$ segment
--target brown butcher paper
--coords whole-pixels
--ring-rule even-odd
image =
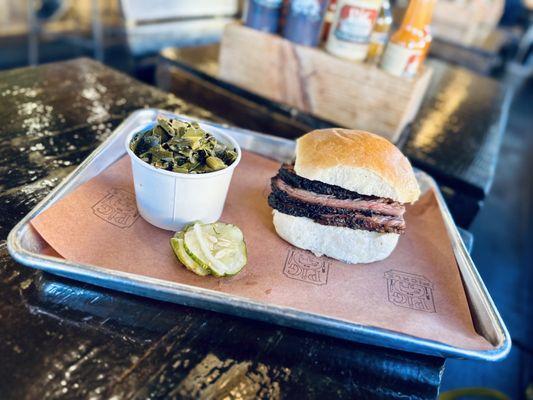
[[[194,275],[179,264],[169,244],[172,232],[159,229],[144,221],[136,209],[130,161],[127,157],[122,158],[98,176],[78,188],[32,220],[33,226],[55,251],[67,260],[218,291],[278,306],[282,306],[358,324],[382,328],[471,350],[488,350],[493,346],[475,331],[458,268],[435,195],[430,190],[415,205],[409,205],[405,216],[407,229],[391,256],[384,261],[363,265],[350,265],[325,257],[317,257],[309,252],[295,248],[277,236],[272,223],[272,211],[267,202],[271,179],[279,167],[278,163],[252,153],[244,152],[241,163],[235,171],[221,220],[238,225],[243,231],[248,250],[248,264],[238,275],[229,278],[201,277]]]

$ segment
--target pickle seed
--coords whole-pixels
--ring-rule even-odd
[[[214,255],[216,257],[214,258],[220,259],[231,253],[232,252],[228,249],[223,249],[219,251]]]

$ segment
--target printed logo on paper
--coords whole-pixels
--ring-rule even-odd
[[[400,307],[410,308],[410,309],[434,313],[436,312],[433,295],[433,286],[432,282],[423,276],[394,270],[390,270],[383,275],[387,280],[388,296],[388,300],[393,304]]]
[[[316,285],[326,285],[327,283],[330,264],[326,259],[317,257],[311,253],[306,251],[294,249],[289,249],[283,272],[286,277],[297,280]]]
[[[92,206],[93,213],[106,222],[123,229],[131,227],[139,217],[134,194],[122,189],[113,188],[100,200]]]

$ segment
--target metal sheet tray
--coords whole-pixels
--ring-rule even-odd
[[[432,178],[421,171],[417,171],[417,178],[423,192],[431,188],[435,190],[462,277],[476,330],[494,346],[493,350],[481,351],[464,349],[383,329],[350,323],[314,314],[299,311],[187,285],[131,274],[109,270],[98,266],[80,264],[45,254],[46,245],[30,224],[30,220],[70,192],[97,175],[125,154],[123,143],[125,135],[133,129],[154,120],[158,114],[173,115],[161,110],[145,109],[137,111],[127,118],[104,143],[95,150],[90,156],[13,228],[8,237],[8,249],[13,258],[22,264],[58,275],[133,294],[265,321],[349,340],[413,352],[432,355],[494,361],[504,358],[510,350],[511,344],[510,336],[467,251],[439,190]],[[237,128],[219,125],[203,121],[207,125],[211,125],[225,130],[235,138],[242,148],[281,162],[293,158],[294,148],[293,141]],[[185,115],[177,117],[188,119]]]

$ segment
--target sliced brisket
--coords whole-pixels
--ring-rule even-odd
[[[403,233],[405,229],[405,222],[403,218],[405,208],[402,204],[389,199],[363,195],[332,185],[303,178],[295,174],[293,166],[285,164],[280,168],[277,176],[273,177],[271,182],[272,190],[268,200],[270,206],[285,214],[301,217],[307,217],[320,224],[386,233]]]
[[[306,217],[320,224],[327,225],[372,231],[383,233],[403,233],[405,229],[405,223],[403,217],[398,217],[379,215],[367,215],[357,212],[340,213],[337,210],[319,206],[311,206],[307,203],[291,200],[281,194],[272,192],[268,199],[269,205],[273,208],[285,214],[300,217]]]
[[[390,203],[368,198],[358,197],[351,199],[339,199],[332,195],[322,194],[318,194],[314,192],[303,189],[293,187],[288,184],[278,177],[272,178],[272,191],[281,191],[292,199],[308,203],[312,205],[321,206],[333,209],[341,209],[345,212],[357,211],[367,215],[373,213],[395,216],[402,216],[405,211],[405,207],[398,203],[392,202]]]
[[[371,200],[383,203],[400,205],[401,204],[393,201],[393,200],[375,196],[363,195],[357,193],[337,186],[328,184],[318,181],[310,180],[297,175],[294,170],[294,165],[283,164],[278,172],[278,176],[284,181],[295,188],[299,188],[319,194],[330,195],[338,199],[350,199]]]

